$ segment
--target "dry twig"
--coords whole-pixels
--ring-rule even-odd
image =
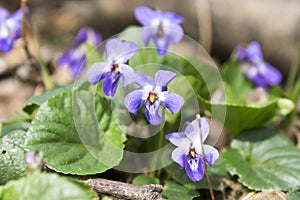
[[[85,181],[84,182],[89,185],[92,186],[95,191],[100,195],[106,195],[114,197],[119,199],[136,200],[163,200],[163,199],[160,193],[162,192],[163,188],[162,186],[158,184],[154,184],[139,186],[133,185],[126,183],[98,178],[100,179],[89,179]]]

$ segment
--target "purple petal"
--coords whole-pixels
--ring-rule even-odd
[[[200,132],[199,123],[197,119],[194,120],[190,123],[189,123],[184,132],[188,138],[189,138],[191,142],[199,141],[200,143]]]
[[[21,22],[23,14],[22,11],[22,9],[19,9],[17,10],[12,14],[10,18],[12,18],[17,21]],[[27,6],[25,9],[25,13],[28,14],[29,12],[29,10]]]
[[[199,121],[196,119],[195,119],[186,127],[185,132],[186,136],[194,143],[196,147],[200,147],[200,132]],[[201,116],[200,123],[203,143],[205,141],[208,136],[210,129],[209,123],[208,122],[206,118],[202,118]]]
[[[164,56],[167,53],[169,45],[169,40],[167,36],[168,35],[163,35],[159,37],[155,36],[153,37],[153,41],[156,47],[157,47],[157,51],[160,56]]]
[[[205,154],[205,159],[207,163],[211,166],[212,166],[215,161],[219,158],[219,154],[218,150],[213,147],[209,145],[205,145],[203,146]]]
[[[141,104],[144,99],[143,100],[144,95],[144,91],[142,90],[135,90],[127,95],[124,100],[124,104],[126,108],[127,108],[129,112],[135,114],[135,116],[138,112],[139,108]]]
[[[172,41],[175,44],[179,43],[179,42],[182,38],[184,34],[183,30],[181,26],[177,24],[170,24],[169,26],[164,28],[164,30],[165,32]]]
[[[175,133],[171,133],[165,136],[167,140],[168,140],[173,144],[176,146],[181,147],[190,147],[191,141],[186,136],[184,132],[173,132]]]
[[[156,35],[157,29],[157,27],[143,27],[141,31],[141,39],[143,42],[145,46],[147,46],[151,38]]]
[[[91,44],[95,46],[99,44],[102,40],[102,36],[101,38],[100,32],[99,34],[96,30],[92,29],[88,29],[87,36],[87,41],[91,43]]]
[[[160,118],[158,111],[159,113],[160,102],[156,100],[153,104],[149,101],[148,100],[145,102],[145,106],[146,112],[145,110],[146,117],[149,123],[153,125],[158,125],[160,124],[162,120],[161,117]]]
[[[57,64],[59,68],[63,68],[67,66],[68,66],[69,63],[71,58],[70,54],[70,50],[68,50],[64,52],[59,58],[57,62]]]
[[[3,53],[7,53],[10,52],[13,46],[13,42],[14,42],[13,38],[9,37],[3,38],[2,39],[0,34],[0,49]]]
[[[257,74],[256,76],[251,79],[255,84],[256,86],[261,87],[265,89],[269,88],[268,87],[268,83],[267,83],[265,78],[262,76],[260,75],[262,74]]]
[[[201,142],[204,142],[208,136],[209,135],[210,127],[210,126],[206,118],[202,117],[201,118],[200,122],[202,137],[203,141]]]
[[[106,58],[108,63],[119,64],[123,64],[138,51],[139,48],[137,44],[133,42],[129,41],[123,41],[119,39],[115,38],[107,41],[106,46]]]
[[[9,15],[9,12],[4,8],[0,8],[0,20],[1,22],[5,20]]]
[[[264,73],[263,71],[262,75],[265,79],[266,83],[271,86],[272,86],[276,85],[280,83],[282,79],[282,76],[279,70],[278,70],[274,67],[268,63],[265,62],[264,64],[265,68]]]
[[[89,82],[94,85],[95,84],[99,82],[99,81],[105,77],[109,69],[109,66],[106,64],[108,63],[100,62],[92,65],[88,70],[86,74],[87,77]]]
[[[13,30],[15,39],[20,38],[21,36],[22,20],[22,15],[23,17],[22,11],[23,10],[19,9],[17,11],[8,18],[6,24],[7,22],[7,25],[11,28],[9,29]],[[26,15],[29,11],[29,9],[27,8],[25,9]]]
[[[263,58],[261,48],[258,42],[254,41],[250,43],[249,44],[246,51],[247,51],[247,59],[251,62],[257,62],[257,60],[262,60]]]
[[[101,41],[101,35],[96,31],[92,29],[88,28],[81,28],[76,37],[73,44],[73,48],[74,46],[75,48],[79,46],[83,43],[88,42],[95,46],[99,44]]]
[[[70,70],[73,77],[78,77],[76,76],[80,75],[81,72],[85,66],[85,56],[80,57],[82,58],[78,58],[71,60],[71,61],[69,65],[69,70]]]
[[[184,22],[184,18],[183,17],[176,14],[177,13],[169,12],[163,12],[162,11],[161,16],[163,19],[167,19],[173,23],[179,24],[183,22]]]
[[[154,83],[153,79],[150,77],[146,75],[143,72],[137,71],[135,72],[134,73],[133,82],[137,84],[142,87],[148,84],[153,85]]]
[[[186,156],[188,153],[189,149],[188,147],[186,148],[178,147],[180,148],[176,148],[172,153],[172,157],[171,155],[172,160],[178,164],[181,169],[183,168],[185,163],[186,157]]]
[[[161,102],[161,104],[168,108],[172,114],[173,114],[179,111],[181,107],[184,103],[184,99],[179,95],[175,93],[166,91],[164,92],[160,92],[158,96],[158,97]]]
[[[26,166],[28,166],[32,164],[33,164],[33,163],[36,159],[37,156],[35,152],[26,152],[25,156],[25,160]]]
[[[145,6],[141,6],[136,8],[135,7],[134,13],[135,17],[139,22],[140,23],[144,26],[148,26],[150,25],[152,20],[161,14],[158,13],[158,12],[151,9]]]
[[[247,68],[246,74],[247,78],[251,80],[255,79],[256,76],[258,76],[258,68],[256,66],[252,65],[248,70]]]
[[[133,69],[129,66],[125,64],[119,64],[119,70],[123,78],[122,86],[125,87],[133,82],[133,75],[134,77],[133,73],[134,73]]]
[[[197,156],[194,158],[188,159],[190,160],[185,159],[185,169],[187,174],[190,179],[194,182],[202,180],[204,173],[204,164],[203,160],[199,155],[197,158]]]
[[[157,86],[158,86],[166,88],[169,82],[172,80],[176,77],[176,73],[175,73],[171,71],[164,70],[160,70],[156,72],[154,80],[154,84]]]
[[[114,96],[115,93],[118,85],[118,83],[120,76],[119,74],[115,74],[115,72],[111,72],[110,74],[106,75],[102,84],[102,88],[105,95],[108,96]]]
[[[240,62],[244,62],[248,60],[246,60],[247,58],[247,53],[246,49],[240,46],[237,46],[235,51],[236,51],[238,61]]]
[[[77,34],[74,41],[73,46],[75,48],[82,44],[83,43],[87,41],[87,30],[88,32],[87,28],[81,28]]]

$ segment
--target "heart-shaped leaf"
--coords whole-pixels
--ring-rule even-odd
[[[38,199],[49,200],[53,199],[58,200],[71,200],[75,199],[88,200],[96,199],[98,197],[96,193],[88,186],[83,183],[77,182],[73,180],[61,177],[55,174],[34,174],[18,180],[9,182],[7,185],[0,187],[0,199],[4,200],[21,199]]]
[[[124,134],[114,122],[109,111],[109,107],[108,100],[100,97],[95,98],[91,92],[79,90],[73,92],[64,92],[47,100],[37,111],[36,116],[28,130],[27,147],[32,150],[39,150],[43,151],[47,167],[56,171],[68,174],[74,174],[81,175],[101,173],[117,165],[122,158],[124,145],[126,138]],[[97,117],[95,110],[99,111]]]
[[[81,88],[82,89],[87,88],[89,85],[84,81],[78,81],[75,83],[69,84],[63,87],[59,87],[55,89],[41,94],[37,96],[34,96],[27,100],[24,105],[23,110],[29,114],[31,114],[37,109],[46,101],[50,98],[64,92],[69,91],[70,91]]]
[[[237,140],[233,140],[231,147],[223,155],[227,168],[231,175],[239,175],[239,182],[251,189],[256,190],[261,190],[274,189],[287,191],[286,190],[300,189],[300,150],[295,147],[285,136],[277,134],[277,135],[259,142],[244,142]]]
[[[276,113],[274,112],[277,107],[277,100],[273,100],[261,105],[243,105],[219,104],[215,104],[208,101],[200,96],[198,96],[199,102],[207,109],[213,112],[212,117],[213,118],[220,121],[229,131],[233,136],[235,136],[242,131],[258,127],[262,125],[272,118]]]

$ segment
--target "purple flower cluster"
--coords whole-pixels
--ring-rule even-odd
[[[248,79],[253,81],[256,85],[265,89],[266,89],[270,86],[273,86],[278,84],[281,82],[282,76],[280,72],[274,67],[268,63],[263,60],[263,56],[262,53],[261,48],[258,42],[254,41],[249,44],[247,48],[245,48],[238,46],[236,49],[238,61],[242,64],[243,68],[244,71]]]
[[[21,37],[22,19],[22,13],[20,9],[15,12],[14,14],[10,15],[9,16],[9,12],[5,9],[0,7],[0,51],[5,52],[3,53],[8,53],[12,48],[15,40]]]
[[[189,178],[194,182],[199,181],[203,178],[205,166],[204,159],[211,167],[215,161],[219,158],[219,154],[217,150],[213,146],[203,144],[209,133],[210,128],[208,123],[205,118],[199,118],[191,122],[186,128],[184,132],[177,132],[166,135],[166,138],[173,144],[178,147],[172,152],[172,157],[173,161],[177,163],[181,169],[184,168]],[[201,133],[202,137],[199,137]]]
[[[176,44],[181,40],[184,34],[182,27],[178,24],[181,24],[184,20],[184,18],[174,13],[170,12],[166,12],[156,11],[144,6],[141,6],[136,8],[134,13],[137,20],[143,25],[142,32],[142,40],[145,46],[149,43],[150,39],[152,39],[157,48],[158,54],[162,56],[167,53],[170,41]]]
[[[166,108],[173,114],[179,111],[184,103],[184,99],[178,94],[168,91],[168,85],[176,76],[175,72],[163,70],[158,70],[155,74],[153,78],[139,71],[135,71],[126,63],[139,49],[138,45],[130,41],[123,41],[115,38],[108,40],[105,47],[106,53],[106,62],[102,62],[96,63],[89,68],[86,74],[89,82],[94,85],[103,80],[102,89],[106,96],[114,96],[120,79],[122,76],[123,88],[132,83],[138,84],[139,88],[127,94],[124,100],[124,104],[129,112],[136,115],[142,104],[145,110],[145,116],[149,123],[153,125],[158,125],[163,121],[158,111],[162,106]],[[204,140],[206,139],[209,133],[209,125],[206,119],[200,117],[188,125],[184,132],[169,133],[166,138],[177,147],[172,154],[172,158],[181,168],[185,168],[187,174],[192,181],[198,181],[202,179],[204,172],[206,162],[211,166],[218,159],[219,155],[218,151],[214,147],[207,145],[203,145]],[[139,22],[144,25],[142,32],[142,40],[146,46],[152,38],[157,47],[158,55],[166,55],[169,46],[169,42],[178,43],[183,36],[183,31],[179,24],[184,20],[182,17],[170,12],[161,12],[152,10],[143,6],[135,9],[135,15]]]
[[[183,98],[177,94],[167,91],[167,85],[176,75],[174,72],[162,70],[156,72],[154,80],[150,77],[146,75],[141,72],[136,72],[135,75],[134,82],[142,88],[128,94],[125,98],[124,103],[129,112],[134,113],[132,114],[137,114],[139,108],[142,103],[144,103],[146,117],[150,124],[156,125],[160,124],[162,120],[159,114],[159,109],[160,105],[162,105],[169,109],[172,114],[173,114],[179,111],[184,102]]]
[[[167,84],[177,75],[170,71],[159,70],[155,75],[154,80],[141,72],[134,72],[132,68],[125,63],[138,51],[139,47],[134,42],[128,41],[122,41],[116,38],[107,41],[105,48],[106,48],[106,62],[95,63],[87,72],[87,78],[91,84],[96,84],[103,79],[104,79],[102,86],[103,91],[106,96],[114,96],[117,88],[119,79],[122,77],[123,81],[123,87],[125,87],[133,82],[140,86],[142,88],[128,94],[125,98],[124,103],[130,113],[137,114],[140,105],[144,102],[145,111],[146,117],[150,124],[157,125],[161,124],[161,118],[158,113],[160,105],[162,105],[169,109],[173,113],[178,112],[184,102],[183,98],[176,94],[167,91]]]
[[[62,68],[67,67],[69,68],[71,73],[73,77],[77,77],[81,72],[86,64],[85,62],[86,58],[87,50],[87,43],[89,43],[94,46],[98,45],[101,41],[101,35],[96,31],[92,29],[88,28],[82,28],[78,33],[73,44],[72,48],[66,51],[62,54],[58,60],[58,67]]]

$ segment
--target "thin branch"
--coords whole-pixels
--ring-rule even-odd
[[[139,186],[133,185],[126,183],[98,178],[100,179],[89,179],[85,181],[84,182],[89,185],[100,195],[106,195],[121,199],[134,200],[164,200],[161,195],[160,193],[162,192],[163,188],[162,186],[158,184],[154,184]]]
[[[23,46],[26,56],[27,59],[31,66],[37,70],[39,70],[34,61],[34,58],[31,53],[28,46],[27,35],[27,23],[26,14],[27,0],[21,0],[21,4],[22,18],[22,26],[21,33],[23,41]]]

